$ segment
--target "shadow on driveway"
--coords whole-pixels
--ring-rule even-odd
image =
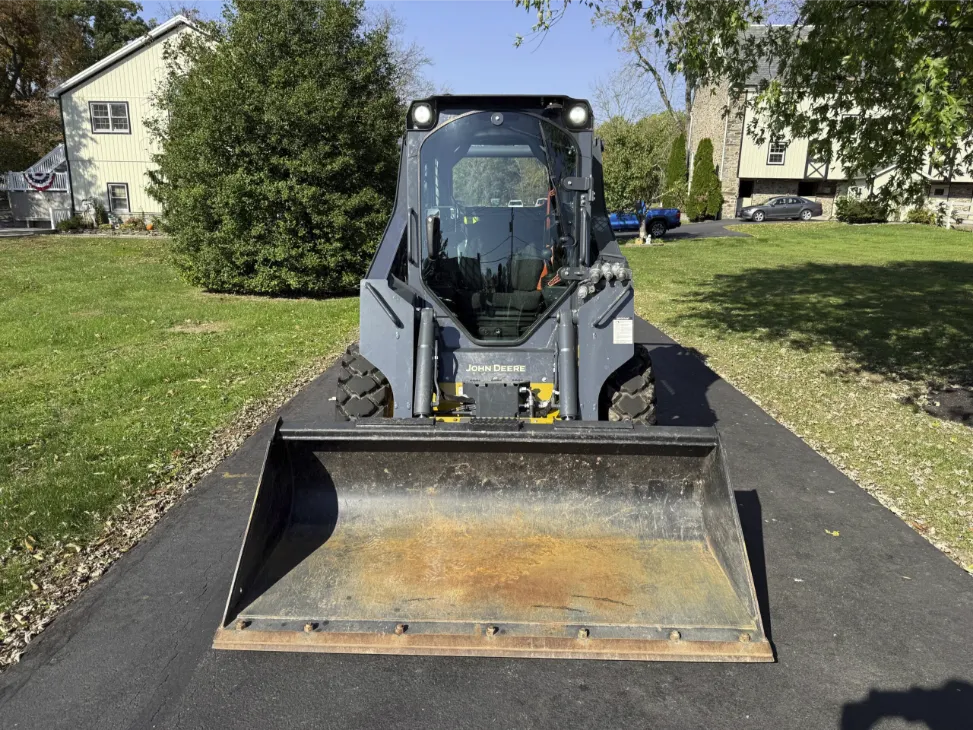
[[[860,702],[845,704],[841,717],[841,730],[870,730],[884,725],[885,718],[900,718],[910,723],[919,723],[918,727],[924,727],[930,730],[969,730],[973,725],[973,686],[966,682],[953,679],[938,688],[928,689],[916,687],[901,691],[889,691],[873,690]]]

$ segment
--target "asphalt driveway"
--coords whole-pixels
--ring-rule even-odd
[[[651,346],[657,369],[661,422],[682,425],[717,425],[723,439],[766,626],[777,651],[778,663],[755,665],[689,664],[214,652],[209,646],[222,612],[270,428],[266,426],[197,486],[145,539],[63,613],[29,649],[21,663],[0,676],[0,724],[5,728],[443,728],[511,727],[588,728],[897,728],[970,729],[973,721],[973,579],[694,356],[642,322],[636,335]],[[334,372],[329,370],[283,408],[284,419],[333,413]]]
[[[704,221],[692,223],[685,223],[678,228],[668,232],[664,238],[665,241],[685,240],[692,239],[720,237],[744,237],[748,234],[729,230],[727,226],[740,224],[745,222],[735,219]]]
[[[741,226],[762,225],[734,218],[728,219],[704,221],[692,223],[684,223],[679,228],[668,231],[663,240],[669,242],[683,240],[722,237],[748,237],[748,233],[730,230],[727,226]],[[623,243],[636,238],[636,234],[616,234],[617,238]],[[776,223],[796,223],[799,221],[772,221]],[[816,218],[811,222],[827,222],[820,218]]]

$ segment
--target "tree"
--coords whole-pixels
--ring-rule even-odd
[[[72,61],[79,71],[95,63],[130,41],[143,35],[149,31],[151,27],[137,14],[143,9],[140,3],[129,0],[58,0],[61,13],[67,16],[76,27],[82,41],[78,57]]]
[[[405,41],[405,26],[401,18],[389,7],[376,7],[367,13],[368,25],[379,30],[388,36],[391,59],[394,66],[397,70],[395,84],[400,101],[406,103],[412,100],[426,97],[439,93],[450,93],[447,85],[438,86],[424,74],[424,69],[432,64],[432,60],[419,43]]]
[[[206,22],[203,11],[196,0],[168,0],[156,3],[161,15],[162,20],[166,20],[177,15],[181,15],[196,24],[205,24]],[[153,24],[157,21],[154,19],[149,23]]]
[[[886,200],[914,201],[921,196],[925,185],[922,174],[931,164],[937,175],[959,174],[973,169],[973,42],[973,2],[906,2],[886,0],[864,3],[827,3],[805,0],[794,3],[791,13],[781,17],[779,0],[622,0],[621,7],[637,21],[642,34],[665,53],[667,70],[682,73],[694,89],[725,84],[730,88],[728,108],[745,103],[753,110],[747,132],[758,141],[775,136],[808,138],[816,155],[841,162],[849,176],[870,176],[882,169],[895,168],[881,193]],[[534,30],[541,33],[555,22],[571,0],[516,0],[538,14]],[[762,66],[776,71],[755,95],[745,95],[747,78]],[[590,2],[596,18],[606,3]],[[754,23],[762,26],[760,34],[745,33]]]
[[[148,25],[136,15],[142,6],[127,0],[59,0],[55,3],[35,0],[0,3],[0,63],[4,64],[5,74],[0,80],[0,170],[21,169],[33,163],[60,141],[61,133],[57,105],[45,97],[50,89],[148,30]]]
[[[685,133],[680,133],[672,145],[667,165],[662,203],[663,207],[676,208],[682,208],[685,203],[688,172],[686,161],[686,154],[687,142]]]
[[[224,12],[224,25],[207,38],[185,33],[181,44],[170,52],[171,70],[156,103],[159,112],[151,127],[161,147],[149,192],[161,201],[173,260],[189,281],[215,291],[324,294],[355,289],[373,254],[387,220],[394,195],[404,111],[396,95],[395,74],[385,30],[366,25],[362,0],[278,0],[238,0]]]
[[[525,206],[533,206],[538,198],[546,198],[550,186],[547,166],[536,157],[499,158],[490,157],[467,157],[460,160],[453,169],[453,196],[468,206],[490,206],[492,200],[499,200],[501,206],[506,206],[510,200],[521,200]]]
[[[686,212],[691,220],[695,221],[717,217],[723,202],[719,178],[716,174],[713,159],[713,144],[709,138],[705,138],[700,141],[693,159],[693,171],[686,204]]]
[[[658,200],[664,190],[664,170],[669,151],[682,126],[682,119],[674,119],[667,113],[661,113],[633,122],[618,116],[601,124],[596,132],[605,144],[603,167],[606,203],[609,210],[634,212],[639,218],[643,238],[645,223],[644,214],[646,205]]]
[[[610,28],[619,43],[618,49],[630,57],[625,69],[633,73],[646,85],[654,88],[663,107],[674,118],[678,112],[674,99],[680,83],[681,70],[675,65],[668,63],[653,29],[644,24],[642,14],[644,8],[641,0],[581,0],[582,4],[593,10],[593,23]],[[515,4],[537,12],[537,21],[533,27],[534,34],[545,33],[557,22],[572,0],[562,0],[560,9],[552,10],[555,0],[515,0]],[[684,94],[684,114],[689,115],[696,87],[691,81],[681,84]],[[524,37],[518,34],[514,44],[520,46],[524,41]],[[681,20],[676,14],[674,23],[678,25]],[[622,102],[627,106],[631,103],[626,99]],[[605,90],[605,85],[600,83],[599,88]]]
[[[591,86],[591,99],[595,121],[602,121],[621,116],[632,122],[663,110],[666,108],[656,99],[654,83],[632,64],[626,63],[621,68],[594,81]]]
[[[137,14],[142,5],[128,0],[59,0],[52,2],[37,0],[0,3],[0,59],[5,67],[5,76],[0,87],[0,112],[12,101],[36,98],[61,81],[89,66],[128,42],[148,31],[148,26]]]
[[[25,100],[14,100],[0,116],[0,172],[24,170],[57,145],[62,139],[61,121],[57,104],[45,99],[38,98]]]
[[[637,6],[628,0],[603,0],[593,5],[595,23],[611,28],[620,41],[619,50],[628,55],[630,59],[629,67],[644,79],[651,80],[666,111],[675,118],[677,113],[674,96],[679,85],[679,73],[669,69],[664,53],[652,39],[652,35],[643,23]],[[684,100],[684,113],[688,115],[691,111],[692,101],[692,84],[682,84],[685,91]]]

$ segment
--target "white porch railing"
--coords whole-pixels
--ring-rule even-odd
[[[62,208],[56,208],[50,207],[50,212],[51,228],[54,230],[59,222],[69,219],[71,214],[70,209]]]
[[[22,172],[6,172],[3,186],[6,190],[15,192],[28,191],[33,191],[36,189],[29,185]],[[66,172],[55,172],[52,185],[44,192],[63,192],[68,190],[68,176]]]
[[[35,180],[42,179],[46,183],[46,174],[53,174],[53,179],[50,186],[43,191],[67,192],[69,188],[68,172],[54,172],[60,167],[64,165],[66,160],[64,143],[60,143],[49,152],[28,168],[22,172],[10,172],[0,175],[0,189],[13,192],[36,191],[36,187],[31,186],[27,179],[27,175],[35,176]]]
[[[60,143],[53,149],[43,157],[28,168],[25,172],[49,172],[59,167],[66,161],[64,144]]]

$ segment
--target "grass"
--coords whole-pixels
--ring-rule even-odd
[[[149,486],[171,475],[245,404],[292,380],[303,367],[336,354],[354,335],[359,310],[355,299],[309,300],[237,297],[205,294],[182,283],[165,262],[158,239],[50,237],[0,241],[0,612],[31,589],[24,566],[53,547],[95,539],[118,506],[138,500]],[[973,236],[917,226],[767,225],[746,227],[755,238],[713,239],[626,250],[636,274],[638,311],[684,344],[701,350],[711,365],[966,566],[973,567],[973,429],[932,417],[913,404],[933,385],[973,383]]]
[[[635,273],[637,311],[683,344],[701,350],[711,367],[762,405],[969,570],[973,571],[973,428],[931,416],[918,406],[931,388],[949,384],[973,387],[973,235],[922,226],[853,226],[814,223],[750,226],[740,228],[754,237],[689,241],[649,248],[625,249]]]
[[[358,321],[357,299],[311,300],[240,297],[206,294],[184,284],[165,262],[157,239],[39,237],[0,240],[0,552],[0,612],[30,589],[23,565],[55,545],[82,544],[96,537],[117,506],[140,497],[148,485],[178,471],[180,464],[247,403],[283,385],[316,360],[336,355],[354,336]]]

